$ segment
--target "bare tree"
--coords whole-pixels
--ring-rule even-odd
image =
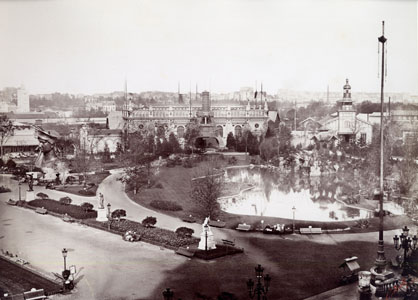
[[[201,166],[197,172],[195,178],[192,179],[191,188],[191,197],[194,201],[200,212],[204,216],[208,216],[211,218],[216,218],[218,215],[220,210],[220,206],[218,202],[218,198],[220,197],[224,181],[223,172],[220,170],[215,168],[217,162],[211,161],[201,165]]]
[[[12,135],[13,131],[13,124],[11,120],[10,121],[6,114],[1,114],[0,117],[0,141],[1,155],[0,157],[3,157],[4,153],[3,148],[3,146],[11,135]]]

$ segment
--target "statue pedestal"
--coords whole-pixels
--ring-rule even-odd
[[[25,201],[30,201],[35,200],[35,192],[33,191],[26,191],[26,194]]]
[[[108,221],[107,214],[107,210],[104,208],[98,208],[97,211],[97,216],[96,220],[102,222]]]
[[[209,226],[208,225],[204,225],[206,226],[203,226],[203,230],[201,234],[201,239],[199,243],[198,248],[200,250],[207,250],[216,249],[216,245],[214,239],[213,233],[211,231]]]

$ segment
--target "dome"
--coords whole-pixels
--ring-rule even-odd
[[[351,89],[351,86],[349,85],[349,81],[350,80],[346,79],[346,83],[343,88],[344,89]]]

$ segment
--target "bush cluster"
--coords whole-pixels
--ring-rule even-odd
[[[49,211],[54,212],[60,214],[67,214],[72,217],[76,219],[80,219],[97,218],[97,211],[86,211],[81,207],[77,205],[63,205],[59,202],[55,200],[47,199],[36,199],[28,202],[28,204],[35,207],[43,207]]]
[[[119,221],[113,221],[111,226],[113,230],[120,231],[118,232],[124,233],[128,231],[132,231],[139,235],[142,239],[146,239],[160,244],[175,247],[181,247],[196,243],[199,241],[197,238],[193,238],[179,237],[175,232],[159,228],[148,228],[144,227],[141,223],[128,220],[123,220]],[[107,224],[102,224],[105,226]]]
[[[96,194],[96,192],[92,190],[80,190],[77,192],[81,195],[86,196],[95,196]]]
[[[183,209],[181,205],[178,204],[171,201],[161,200],[154,200],[150,202],[150,205],[155,208],[158,209],[170,211],[179,211]]]
[[[4,186],[0,186],[0,193],[4,193],[12,191],[10,189]]]

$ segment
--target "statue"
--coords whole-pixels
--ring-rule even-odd
[[[202,228],[201,239],[198,246],[198,249],[208,251],[206,250],[216,249],[216,245],[214,239],[213,233],[211,231],[209,224],[209,217],[206,217],[203,224],[202,223]]]
[[[100,200],[99,205],[99,209],[104,209],[104,197],[102,193],[99,193],[99,202]]]
[[[33,175],[30,174],[29,177],[28,181],[29,191],[33,191]]]
[[[39,145],[37,148],[38,154],[38,156],[35,161],[35,166],[40,168],[46,165],[51,162],[55,161],[57,157],[56,153],[58,152],[55,145],[57,138],[49,133],[46,132],[38,128],[37,129],[37,130]]]

